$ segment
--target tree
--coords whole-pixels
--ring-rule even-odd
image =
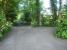
[[[17,2],[14,0],[2,0],[2,7],[7,21],[9,21],[13,22],[14,21],[16,17],[15,18],[16,14],[16,8],[18,8],[18,2]]]
[[[23,13],[25,17],[25,20],[27,20],[27,23],[29,20],[32,20],[33,21],[33,19],[37,22],[37,25],[39,25],[40,22],[40,1],[39,0],[22,0],[22,2],[19,3],[23,5],[21,9],[23,10]],[[34,18],[32,19],[32,18]],[[28,19],[30,19],[28,20]]]
[[[67,12],[67,0],[66,0],[64,6],[65,11]]]
[[[59,11],[61,11],[62,5],[62,0],[59,0],[59,6],[60,4],[59,9]]]
[[[39,26],[40,22],[40,4],[39,0],[36,0],[36,15],[37,23]]]
[[[51,8],[53,19],[54,23],[57,19],[57,0],[50,0]]]
[[[61,14],[62,4],[62,0],[59,0],[59,7],[58,16],[62,15]]]
[[[24,22],[25,20],[26,24],[30,24],[31,22],[31,16],[32,18],[31,13],[32,15],[31,11],[32,7],[31,4],[33,3],[32,0],[21,0],[21,2],[19,4],[24,6],[19,6],[19,12],[24,13],[23,14],[23,18],[21,17],[23,21],[24,18]],[[21,11],[22,11],[23,12],[21,12]]]

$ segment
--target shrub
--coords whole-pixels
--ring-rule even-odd
[[[5,34],[11,30],[12,23],[10,22],[8,22],[4,19],[0,19],[0,40],[5,36],[3,35],[7,35]]]
[[[33,26],[37,26],[38,25],[36,20],[33,18],[31,22],[32,27]]]
[[[45,16],[47,17],[43,17],[42,20],[42,25],[45,26],[52,26],[52,19],[54,19],[50,16]]]
[[[60,19],[57,20],[58,24],[57,22],[57,26],[56,29],[57,27],[57,32],[56,33],[57,37],[58,37],[66,39],[67,37],[67,18],[65,16],[64,18],[60,20]]]

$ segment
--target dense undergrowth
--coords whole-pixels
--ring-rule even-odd
[[[3,23],[5,22],[3,21],[0,26],[0,39],[2,39],[6,34],[7,33],[11,30],[11,24],[12,23],[8,22]]]
[[[0,39],[1,41],[6,34],[7,33],[11,30],[12,24],[11,22],[7,21],[6,20],[4,16],[3,17],[1,13],[0,18]]]
[[[53,17],[50,15],[46,15],[48,16],[43,16],[41,20],[41,25],[40,26],[52,27],[54,25],[53,22]],[[33,18],[31,22],[31,25],[34,26],[38,26],[37,21],[35,19],[37,18]]]
[[[67,39],[67,17],[65,16],[63,16],[61,20],[59,19],[57,23],[57,28],[56,26],[57,29],[56,36],[60,38]]]

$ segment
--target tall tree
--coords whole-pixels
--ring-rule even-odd
[[[65,0],[64,8],[67,13],[67,0]]]
[[[28,19],[29,17],[29,16],[34,18],[34,20],[36,20],[38,26],[40,23],[40,0],[21,0],[23,1],[22,5],[23,3],[23,8],[25,16],[26,16],[25,19]],[[29,20],[30,20],[30,19],[29,18]]]
[[[30,5],[34,2],[31,2],[34,0],[23,0],[18,4],[24,5],[19,7],[20,10],[18,11],[22,11],[22,12],[24,16],[22,17],[24,17],[24,21],[28,24],[32,23],[31,22],[31,18],[30,13],[31,15],[31,10],[32,6]],[[21,7],[21,8],[20,9],[20,7]]]
[[[57,17],[57,0],[50,0],[51,8],[53,19],[53,21],[56,21]]]
[[[18,6],[17,7],[17,2],[14,1],[16,0],[2,0],[2,6],[6,19],[7,20],[13,22],[15,18],[16,14],[16,9]]]
[[[61,11],[62,5],[62,0],[59,0],[59,6],[60,4],[59,9],[59,11]]]
[[[40,4],[39,0],[36,0],[36,15],[37,23],[39,26],[40,22]]]
[[[61,15],[62,4],[62,0],[59,0],[59,9],[58,13],[58,17],[60,20],[62,16]]]
[[[59,10],[58,14],[60,17],[61,13],[62,5],[62,0],[59,0]]]

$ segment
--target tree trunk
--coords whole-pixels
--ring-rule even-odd
[[[59,10],[58,15],[61,15],[61,11],[62,5],[62,0],[59,0]]]
[[[36,17],[37,23],[39,26],[40,21],[39,23],[40,17],[40,4],[39,0],[36,0]]]
[[[51,8],[53,19],[53,24],[55,24],[55,22],[57,19],[57,8],[56,1],[58,0],[50,0]]]
[[[59,11],[58,14],[60,20],[62,16],[61,15],[62,4],[62,0],[59,0]]]
[[[59,6],[60,4],[59,11],[61,11],[62,5],[62,0],[59,0]]]

